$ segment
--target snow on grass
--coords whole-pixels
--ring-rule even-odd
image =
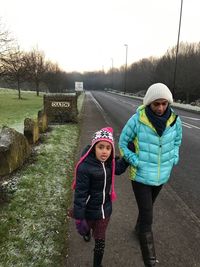
[[[1,207],[0,214],[0,244],[1,248],[0,253],[0,266],[55,266],[61,266],[63,261],[66,244],[67,220],[67,209],[71,200],[71,183],[73,175],[74,163],[74,155],[79,134],[79,128],[77,124],[68,124],[61,126],[55,126],[50,134],[48,139],[42,145],[38,147],[33,163],[28,165],[20,171],[19,179],[14,192],[11,192],[10,202]]]
[[[195,111],[200,112],[200,107],[198,106],[191,105],[189,104],[184,104],[175,102],[171,105],[178,108],[182,108],[182,109]]]

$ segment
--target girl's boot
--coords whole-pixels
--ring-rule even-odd
[[[103,254],[102,253],[98,253],[94,252],[93,267],[102,267],[101,262],[102,264]]]
[[[143,233],[140,233],[139,235],[140,241],[140,245],[142,254],[145,267],[152,267],[156,265],[156,257],[154,243],[153,237],[153,233],[151,232],[147,232]]]
[[[101,239],[95,239],[94,257],[93,260],[93,267],[102,267],[102,265],[101,265],[104,253],[105,244],[105,240]]]

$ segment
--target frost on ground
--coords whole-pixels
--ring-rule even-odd
[[[64,256],[63,252],[66,245],[65,240],[67,228],[67,208],[69,204],[71,195],[71,179],[73,175],[74,161],[74,155],[77,144],[79,130],[77,124],[69,124],[61,126],[55,126],[44,143],[36,147],[34,157],[32,161],[26,164],[24,168],[14,174],[11,180],[4,181],[1,187],[5,194],[8,193],[9,197],[8,202],[1,206],[0,213],[0,244],[1,248],[0,253],[0,266],[60,266]]]

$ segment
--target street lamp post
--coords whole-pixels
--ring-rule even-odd
[[[112,66],[112,75],[111,73],[112,77],[112,90],[114,86],[113,77],[113,58],[111,58]]]
[[[124,44],[124,45],[126,48],[125,64],[125,68],[124,79],[124,95],[126,92],[126,87],[127,73],[127,63],[128,49],[128,44]]]
[[[176,49],[175,62],[174,76],[173,87],[172,93],[175,98],[175,94],[176,80],[177,64],[177,60],[179,47],[180,31],[181,27],[182,11],[183,4],[183,0],[181,0],[180,14],[179,23],[178,36]]]

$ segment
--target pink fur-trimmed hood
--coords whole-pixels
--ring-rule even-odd
[[[111,199],[113,202],[116,198],[116,195],[114,186],[115,180],[115,150],[113,136],[113,129],[110,127],[106,127],[94,133],[92,140],[91,145],[84,155],[82,155],[82,156],[76,165],[75,169],[74,178],[72,185],[72,188],[75,189],[76,185],[76,177],[77,169],[81,162],[85,161],[84,160],[89,154],[96,143],[101,141],[105,141],[109,142],[112,146],[113,153],[112,154],[112,176],[111,195]]]

